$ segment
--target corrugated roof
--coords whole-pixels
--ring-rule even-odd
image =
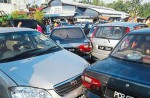
[[[98,6],[94,5],[81,3],[75,2],[69,2],[63,1],[64,4],[72,5],[80,7],[92,8],[103,9],[110,10],[114,10],[114,9],[102,6]]]

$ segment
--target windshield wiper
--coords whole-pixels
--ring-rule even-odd
[[[42,49],[40,48],[34,48],[36,49],[31,49],[26,51],[13,56],[13,57],[2,59],[1,58],[0,62],[6,62],[14,60],[18,59],[16,60],[18,60],[22,59],[26,57],[30,57],[29,54],[31,54],[36,51]]]
[[[52,47],[51,47],[42,51],[42,52],[37,53],[33,56],[35,56],[47,53],[48,52],[52,52],[50,51],[56,52],[54,51],[58,49],[56,48],[61,49],[59,46],[54,46]]]

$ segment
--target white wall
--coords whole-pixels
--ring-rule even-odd
[[[0,10],[2,10],[6,13],[8,14],[15,10],[16,6],[12,4],[0,3]]]

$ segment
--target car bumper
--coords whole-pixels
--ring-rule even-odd
[[[109,55],[110,54],[106,55],[107,54],[101,54],[97,52],[92,52],[92,59],[97,61],[98,60],[102,60],[108,57]]]
[[[84,86],[81,86],[76,89],[72,91],[66,95],[62,97],[63,96],[58,95],[54,90],[49,90],[49,92],[52,96],[52,98],[77,98],[78,96],[82,95],[83,87]],[[79,98],[80,98],[81,97],[79,97]]]
[[[86,98],[103,98],[99,96],[98,96],[95,94],[89,91],[85,91],[84,95],[85,97]]]

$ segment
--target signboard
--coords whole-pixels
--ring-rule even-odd
[[[54,6],[52,7],[51,8],[50,13],[53,14],[61,14],[62,12],[62,6]]]

